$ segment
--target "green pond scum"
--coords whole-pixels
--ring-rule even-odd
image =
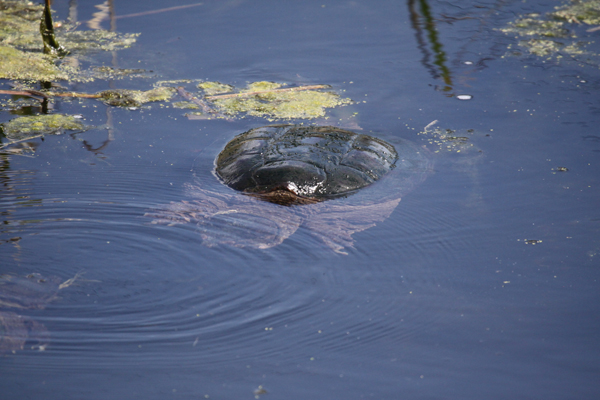
[[[0,80],[10,80],[12,88],[0,87],[0,96],[13,95],[10,99],[1,98],[0,110],[20,114],[19,107],[39,109],[40,115],[15,118],[0,125],[5,140],[0,148],[19,142],[49,134],[60,134],[66,131],[84,131],[86,127],[73,116],[58,114],[47,114],[49,104],[72,98],[79,98],[82,105],[86,102],[100,101],[109,106],[134,110],[150,102],[171,102],[172,108],[201,111],[187,114],[190,119],[206,119],[221,118],[229,120],[248,116],[264,118],[270,121],[279,120],[326,118],[326,110],[352,103],[350,99],[341,97],[328,85],[289,86],[284,83],[266,81],[250,82],[240,89],[226,83],[196,79],[184,79],[155,82],[151,90],[112,89],[95,93],[85,93],[85,85],[82,92],[72,92],[68,90],[72,83],[84,83],[96,80],[113,80],[125,77],[150,79],[147,70],[120,68],[94,64],[90,53],[117,50],[129,47],[135,43],[139,34],[123,34],[100,29],[81,31],[77,30],[78,24],[63,22],[53,23],[50,9],[42,5],[27,1],[0,0]],[[188,93],[182,85],[195,87]]]
[[[0,79],[23,80],[46,82],[63,80],[77,82],[84,82],[92,80],[99,75],[94,72],[93,66],[89,71],[81,70],[78,66],[80,56],[91,51],[113,51],[129,47],[135,43],[139,34],[123,34],[102,30],[77,31],[78,25],[61,22],[55,24],[53,29],[50,29],[51,18],[49,21],[42,5],[26,1],[10,1],[0,0]],[[64,59],[57,58],[56,55],[64,56],[68,52],[71,56]],[[41,55],[42,49],[47,55]]]
[[[60,70],[54,63],[52,57],[41,53],[35,53],[22,51],[12,47],[0,45],[0,79],[4,79],[30,81],[42,81],[46,82],[69,79],[69,75],[65,72]]]
[[[550,13],[550,16],[556,19],[563,20],[569,23],[579,23],[589,25],[600,25],[600,0],[573,0],[568,4],[557,8],[555,12]]]
[[[158,87],[151,90],[145,91],[122,89],[117,89],[100,92],[100,99],[108,105],[122,107],[138,107],[149,102],[166,101],[171,99],[175,92],[175,89],[168,87]]]
[[[59,135],[67,131],[83,131],[86,129],[85,125],[73,116],[58,114],[46,114],[35,116],[24,116],[15,118],[0,125],[2,133],[8,140],[8,144],[46,135]]]
[[[197,85],[197,89],[202,89],[206,95],[213,95],[227,93],[234,91],[234,87],[230,85],[219,83],[221,82],[213,82],[207,81],[209,82],[202,82]]]
[[[581,40],[576,33],[584,26],[586,34],[595,31],[590,26],[600,29],[600,0],[573,0],[566,4],[555,7],[553,11],[549,11],[543,15],[535,13],[523,16],[510,23],[500,30],[506,34],[512,35],[519,39],[518,46],[526,53],[545,58],[547,60],[560,60],[565,56],[575,60],[598,66],[598,54],[593,54],[585,49],[591,40]],[[513,51],[512,54],[519,55],[520,51]]]
[[[206,96],[206,98],[216,109],[219,113],[231,117],[242,117],[246,115],[265,118],[270,121],[281,119],[285,120],[294,119],[312,119],[324,117],[327,109],[350,104],[351,100],[347,98],[342,98],[325,85],[316,85],[312,86],[283,88],[281,83],[260,81],[247,84],[246,88],[237,91],[229,85],[223,85],[217,82],[204,82],[197,86],[202,88],[209,87],[210,88],[227,86],[227,92],[235,92],[230,94]]]

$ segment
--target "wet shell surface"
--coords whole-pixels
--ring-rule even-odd
[[[216,173],[227,186],[242,192],[259,196],[266,200],[279,204],[304,204],[346,196],[372,184],[391,171],[395,166],[398,156],[394,146],[380,139],[331,126],[272,125],[253,129],[237,136],[227,144],[216,160]]]

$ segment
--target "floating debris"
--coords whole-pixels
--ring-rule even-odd
[[[556,11],[549,14],[550,17],[565,21],[569,23],[585,24],[590,25],[600,25],[600,1],[596,0],[572,0],[571,4],[558,7]]]
[[[58,68],[53,62],[52,57],[39,53],[34,53],[26,52],[10,47],[0,45],[0,79],[32,81],[43,81],[47,82],[51,81],[68,79],[68,74]]]
[[[83,82],[92,80],[95,76],[93,70],[87,71],[80,70],[78,66],[78,56],[93,51],[113,51],[131,46],[136,41],[139,34],[122,34],[114,32],[99,30],[93,31],[76,31],[77,25],[60,22],[53,26],[49,8],[24,1],[0,1],[0,79],[23,80],[46,82],[65,80]],[[56,59],[55,55],[64,56],[67,52],[71,53],[69,57],[60,60]],[[47,53],[42,55],[41,50]]]
[[[203,90],[207,96],[219,94],[232,92],[234,89],[234,87],[230,85],[219,83],[221,82],[212,82],[208,81],[206,82],[202,82],[197,85],[198,88]]]
[[[200,106],[192,102],[188,101],[184,101],[180,102],[173,102],[172,105],[174,108],[185,109],[198,109],[201,107]]]
[[[234,93],[206,96],[205,99],[210,102],[219,113],[229,116],[250,116],[263,117],[271,121],[278,119],[312,119],[326,116],[326,109],[349,104],[353,101],[349,99],[342,98],[327,85],[317,85],[293,87],[284,87],[279,83],[262,81],[251,83],[245,88]]]
[[[149,102],[166,101],[171,99],[175,92],[175,89],[168,87],[161,87],[146,91],[118,89],[104,91],[99,93],[99,99],[109,105],[128,108],[137,107]]]
[[[459,100],[463,100],[463,101],[467,100],[471,100],[473,97],[472,95],[464,94],[461,94],[456,96],[456,98]]]
[[[261,385],[259,385],[258,388],[253,391],[253,393],[255,397],[255,399],[259,399],[260,395],[266,394],[269,392]]]
[[[535,245],[543,242],[541,241],[543,240],[529,239],[524,239],[524,243],[528,245]]]
[[[86,130],[86,126],[82,123],[72,116],[60,114],[50,114],[48,115],[28,116],[18,117],[0,125],[2,132],[9,142],[0,146],[0,148],[14,143],[39,137],[49,134],[52,135],[59,135],[68,130],[75,131],[82,131]]]
[[[548,59],[554,58],[558,61],[565,56],[578,60],[578,56],[587,55],[586,62],[588,57],[595,57],[599,55],[590,53],[586,49],[591,40],[579,40],[576,31],[581,24],[594,25],[600,25],[600,1],[596,0],[572,0],[570,4],[558,7],[543,15],[535,13],[526,15],[510,23],[504,28],[499,30],[506,34],[515,35],[515,38],[522,38],[517,44],[529,54]],[[588,33],[598,30],[599,26],[587,30]],[[521,53],[513,51],[514,56]]]

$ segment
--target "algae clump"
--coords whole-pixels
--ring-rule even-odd
[[[182,101],[180,102],[176,102],[172,103],[172,105],[174,108],[185,109],[197,109],[201,108],[196,104],[192,102],[186,101]]]
[[[197,85],[198,88],[203,90],[206,95],[212,95],[225,93],[232,92],[234,88],[233,86],[225,84],[218,82],[206,81],[208,82],[202,82]]]
[[[303,90],[294,90],[299,88],[281,88],[283,84],[262,81],[249,84],[246,88],[232,95],[214,96],[208,98],[221,114],[233,116],[243,113],[250,116],[263,117],[269,120],[282,119],[312,119],[326,116],[326,108],[333,108],[338,106],[350,104],[351,100],[346,98],[342,98],[335,92],[318,90],[328,86],[320,85],[319,89]]]
[[[557,19],[564,20],[570,23],[583,23],[589,25],[600,25],[600,1],[596,0],[589,1],[577,0],[573,0],[571,5],[566,5],[561,7],[557,7],[557,11],[550,13],[550,16]]]
[[[538,35],[546,37],[554,37],[563,38],[573,36],[568,29],[564,28],[564,22],[560,21],[543,20],[530,17],[521,18],[513,22],[509,23],[508,27],[501,29],[502,32],[507,33],[515,33],[521,36],[527,36]]]
[[[55,66],[50,57],[39,53],[29,53],[5,46],[0,46],[0,79],[45,81],[49,81],[67,79],[67,74],[61,71]]]
[[[42,42],[40,36],[40,17],[44,9],[44,5],[23,1],[0,1],[0,44],[15,46],[21,48],[35,46],[41,49]]]
[[[107,104],[120,107],[138,107],[148,102],[167,101],[174,95],[175,89],[168,87],[160,87],[145,91],[121,89],[109,90],[100,92],[100,99]]]
[[[599,55],[586,52],[585,48],[591,41],[576,41],[575,29],[581,24],[594,25],[600,25],[600,0],[573,0],[571,4],[555,7],[555,11],[548,12],[544,15],[536,14],[530,14],[510,23],[500,31],[507,34],[515,34],[519,37],[529,38],[518,42],[519,46],[531,54],[549,59],[554,58],[559,61],[565,54],[577,60],[581,59],[575,56],[586,55],[590,57],[595,57]],[[591,32],[599,28],[593,28],[587,31]]]
[[[79,62],[77,55],[91,51],[112,51],[131,46],[136,41],[138,34],[122,34],[103,30],[83,31],[76,31],[77,24],[58,22],[55,29],[50,29],[50,20],[49,10],[45,10],[43,5],[39,5],[26,1],[8,1],[0,0],[0,79],[42,81],[46,82],[61,80],[78,81],[82,82],[92,80],[94,76],[93,71],[81,71],[78,66]],[[48,34],[57,47],[54,52],[63,55],[68,51],[74,56],[61,60],[40,54],[41,50],[48,49]],[[62,45],[56,44],[56,38]],[[40,16],[43,17],[40,25]]]
[[[30,139],[48,134],[59,135],[63,133],[67,130],[78,131],[82,131],[86,129],[85,125],[72,116],[60,114],[46,114],[44,115],[19,117],[5,123],[1,124],[3,135],[12,142]]]

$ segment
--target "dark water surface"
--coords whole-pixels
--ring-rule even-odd
[[[50,336],[45,351],[31,350],[32,340],[22,350],[0,357],[0,398],[5,399],[288,399],[596,399],[600,396],[600,111],[598,58],[553,58],[511,54],[518,40],[497,30],[522,14],[548,12],[563,2],[546,0],[522,1],[347,1],[210,1],[182,10],[116,19],[119,32],[142,32],[134,48],[99,57],[106,65],[154,70],[155,78],[81,84],[77,89],[90,92],[111,87],[149,89],[156,79],[207,79],[242,86],[247,82],[267,80],[291,84],[331,84],[356,103],[332,112],[330,122],[356,112],[355,123],[367,133],[392,142],[401,138],[429,146],[421,133],[432,121],[468,139],[472,152],[430,151],[434,168],[428,179],[406,195],[388,219],[354,236],[356,246],[345,255],[334,253],[302,227],[280,245],[263,250],[226,246],[206,247],[194,225],[155,225],[144,214],[149,210],[186,199],[185,184],[193,181],[192,165],[208,165],[233,135],[269,122],[259,118],[199,121],[185,119],[183,110],[157,106],[134,111],[110,108],[100,103],[57,102],[56,111],[83,114],[86,124],[103,125],[111,118],[115,130],[95,129],[80,134],[46,137],[32,156],[0,155],[1,273],[21,276],[33,272],[65,279],[84,273],[43,310],[17,310],[45,326]],[[115,1],[116,14],[123,16],[185,3],[157,1]],[[92,2],[79,2],[78,19],[86,22],[96,10]],[[574,27],[580,39],[598,41],[600,33]],[[68,2],[56,0],[59,18],[67,18]],[[14,117],[3,111],[0,123]],[[473,95],[471,100],[458,100],[457,95]],[[587,48],[599,54],[600,43]]]

